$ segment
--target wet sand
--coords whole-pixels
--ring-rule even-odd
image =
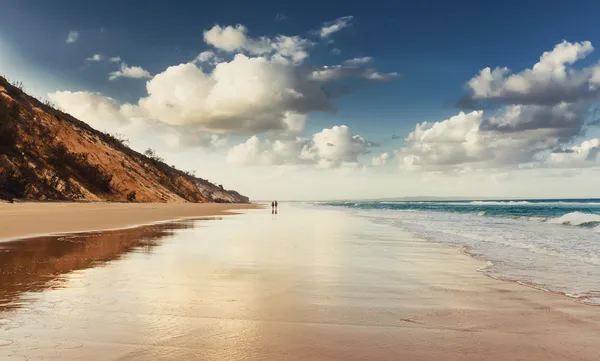
[[[278,215],[271,215],[269,210],[250,210],[239,216],[181,222],[176,224],[64,237],[53,237],[0,244],[0,360],[413,360],[597,360],[600,353],[600,307],[581,305],[568,298],[489,278],[475,271],[483,264],[460,253],[456,248],[419,239],[383,224],[378,224],[342,211],[281,206]]]
[[[239,209],[257,208],[252,204],[218,204],[210,203],[206,204],[186,203],[55,203],[0,203],[0,241],[33,236],[58,233],[116,229],[170,220],[213,215],[221,215]]]

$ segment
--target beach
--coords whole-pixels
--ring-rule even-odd
[[[75,232],[116,229],[164,221],[213,215],[229,214],[237,210],[253,208],[257,205],[249,204],[205,203],[115,203],[102,202],[68,203],[55,202],[49,203],[38,202],[15,203],[0,203],[0,241],[4,240],[56,233]]]
[[[213,208],[219,212],[235,210],[239,215],[211,217],[115,231],[48,237],[0,244],[0,358],[4,360],[352,360],[597,360],[600,352],[600,307],[583,304],[563,295],[490,278],[480,271],[487,263],[464,254],[458,247],[420,238],[400,228],[344,210],[281,203],[277,216],[268,209]],[[36,233],[68,232],[68,221],[60,228],[36,229]],[[43,205],[57,214],[69,205]],[[149,215],[154,205],[140,205],[139,212]],[[113,206],[103,214],[128,213]],[[194,216],[171,210],[174,218]],[[16,236],[25,232],[11,225]],[[104,228],[119,227],[115,220]]]

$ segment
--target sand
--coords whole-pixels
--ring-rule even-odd
[[[281,203],[278,215],[270,215],[270,209],[245,211],[243,215],[171,226],[165,225],[77,236],[5,243],[6,252],[0,252],[0,267],[13,276],[0,278],[4,311],[0,308],[0,359],[89,360],[412,360],[436,361],[575,360],[596,361],[600,352],[600,307],[582,305],[567,297],[492,279],[476,271],[484,264],[447,245],[419,239],[404,231],[339,211],[292,207]]]
[[[0,203],[0,241],[54,233],[75,232],[94,230],[105,230],[129,227],[138,225],[184,218],[229,214],[234,210],[256,208],[254,204],[218,204],[208,203],[204,204],[186,203],[99,203]]]

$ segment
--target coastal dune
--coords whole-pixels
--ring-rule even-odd
[[[92,202],[90,203],[0,203],[0,241],[56,233],[78,232],[124,228],[157,222],[188,218],[228,214],[236,210],[251,209],[258,206],[251,204],[199,203],[118,203]]]

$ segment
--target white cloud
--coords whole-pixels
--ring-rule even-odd
[[[75,43],[78,40],[79,36],[79,32],[75,30],[71,30],[68,34],[67,38],[66,39],[66,43],[69,44]]]
[[[386,73],[380,73],[376,71],[373,69],[368,69],[364,76],[366,79],[375,80],[380,80],[382,81],[391,80],[400,76],[400,74],[396,72]]]
[[[295,64],[282,62],[264,57],[249,57],[243,54],[237,54],[231,61],[218,63],[211,72],[207,73],[193,63],[183,64],[170,67],[147,82],[148,96],[140,100],[139,105],[148,112],[149,116],[171,124],[194,124],[204,130],[220,133],[253,134],[270,131],[289,132],[293,127],[286,118],[287,114],[305,115],[317,111],[329,111],[335,108],[333,101],[323,88],[328,83],[343,78],[361,76],[365,77],[372,73],[373,69],[352,68],[340,66],[313,71]]]
[[[91,57],[85,59],[88,61],[93,62],[101,62],[99,61],[103,60],[103,56],[100,54],[95,54]]]
[[[326,82],[351,77],[360,77],[372,80],[389,80],[398,77],[399,73],[378,73],[374,68],[366,68],[355,66],[346,66],[337,65],[333,66],[324,66],[313,69],[310,75],[311,79],[314,80]]]
[[[196,63],[209,63],[214,64],[219,62],[223,60],[219,59],[214,52],[210,50],[206,51],[204,51],[199,54],[194,60],[193,62]]]
[[[94,128],[103,131],[113,131],[130,123],[130,119],[126,114],[127,111],[115,100],[97,93],[93,93],[80,91],[76,92],[66,91],[58,91],[47,95],[51,100],[68,113],[77,118],[84,121]]]
[[[314,134],[310,140],[305,138],[298,137],[294,139],[284,140],[261,140],[257,136],[253,136],[243,143],[233,147],[228,153],[228,162],[235,164],[252,165],[277,165],[314,164],[321,168],[352,167],[358,166],[358,157],[373,145],[360,136],[354,135],[349,127],[343,125],[321,130],[321,132]]]
[[[145,138],[152,138],[164,142],[167,147],[181,149],[195,147],[216,147],[224,145],[225,137],[202,132],[192,127],[184,126],[172,126],[147,118],[141,111],[139,107],[129,104],[120,104],[115,100],[97,93],[83,92],[58,91],[48,94],[49,99],[73,116],[85,122],[94,128],[103,132],[122,134],[133,140],[139,140]]]
[[[371,57],[360,57],[362,58],[357,58],[349,59],[345,61],[344,62],[345,65],[353,65],[353,66],[365,64],[372,62],[373,58]]]
[[[600,166],[600,138],[595,138],[593,139],[586,140],[579,144],[568,148],[557,150],[551,153],[546,162],[547,165],[552,167],[579,168],[595,166]]]
[[[332,34],[341,30],[349,26],[350,22],[353,18],[352,16],[345,16],[337,19],[333,21],[325,23],[318,33],[321,38],[327,38]]]
[[[151,78],[152,76],[148,71],[139,66],[129,66],[125,63],[121,61],[120,69],[109,73],[109,80],[115,80],[122,77],[129,78],[139,79],[144,78]]]
[[[170,128],[166,133],[164,137],[165,142],[168,147],[174,149],[181,149],[197,147],[216,148],[224,146],[226,143],[226,137],[220,135],[201,132],[196,129],[187,127],[188,128]]]
[[[394,157],[393,153],[385,152],[383,153],[382,153],[378,156],[372,158],[372,165],[375,167],[379,167],[387,165]]]
[[[515,104],[528,104],[553,105],[562,102],[575,102],[598,96],[600,89],[600,65],[595,65],[578,69],[571,67],[574,63],[590,54],[594,49],[590,42],[572,43],[564,41],[555,46],[553,50],[542,54],[539,60],[531,69],[527,69],[513,75],[508,68],[485,68],[476,76],[466,83],[468,94],[464,99],[465,105],[470,105],[479,101],[497,101]]]
[[[308,56],[307,49],[313,45],[312,41],[296,36],[291,36],[279,35],[273,38],[264,37],[254,38],[247,36],[247,29],[244,25],[228,26],[224,27],[216,25],[204,32],[204,39],[206,43],[220,50],[227,52],[245,52],[252,55],[269,55],[281,60],[290,60],[294,62],[301,62]]]
[[[311,112],[334,111],[336,107],[334,99],[349,90],[345,86],[342,92],[336,92],[336,81],[350,77],[373,78],[375,73],[382,78],[391,78],[394,74],[380,74],[374,69],[338,65],[315,68],[302,65],[302,60],[306,58],[312,42],[297,36],[249,37],[244,26],[215,26],[204,33],[205,41],[214,48],[203,51],[191,62],[172,66],[153,76],[141,67],[129,66],[118,57],[109,58],[109,62],[119,64],[120,69],[109,74],[109,79],[114,80],[121,77],[140,78],[150,78],[146,83],[147,96],[140,98],[136,103],[120,105],[110,98],[98,99],[102,95],[88,93],[88,100],[71,96],[72,104],[64,97],[59,105],[67,110],[74,109],[85,121],[89,120],[94,123],[105,115],[91,114],[95,109],[104,109],[97,104],[113,104],[118,113],[120,107],[126,107],[137,114],[137,119],[144,119],[147,124],[161,123],[167,127],[185,129],[189,137],[181,139],[168,135],[170,144],[196,144],[189,138],[198,137],[197,143],[205,144],[211,143],[213,134],[221,139],[226,135],[251,135],[263,133],[269,138],[287,141],[294,139],[303,131],[307,117]],[[90,112],[80,112],[79,107],[86,107]]]
[[[337,48],[333,48],[332,50],[331,48],[331,53],[335,55],[337,55],[341,54],[341,49]]]
[[[417,124],[415,130],[406,137],[405,146],[398,151],[397,155],[403,167],[409,169],[438,170],[453,170],[476,168],[494,168],[515,167],[539,163],[540,155],[572,140],[583,132],[586,107],[579,104],[562,103],[551,107],[534,105],[514,105],[506,107],[492,117],[484,118],[484,111],[462,112],[446,120],[438,122]]]

